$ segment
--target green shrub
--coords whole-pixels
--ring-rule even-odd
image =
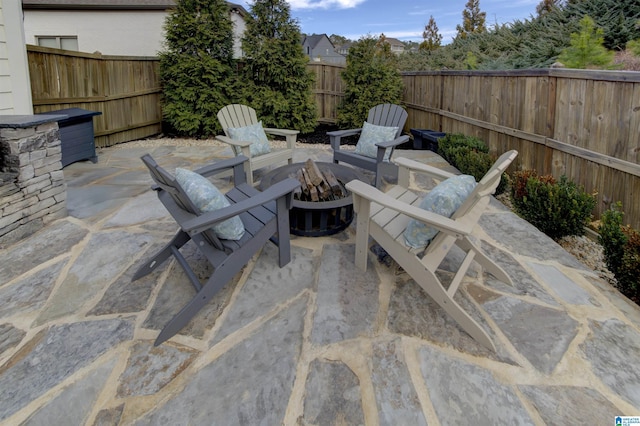
[[[181,0],[176,2],[176,7],[166,17],[164,27],[166,33],[165,48],[159,54],[159,68],[162,91],[162,105],[163,117],[169,132],[182,136],[203,137],[215,135],[222,131],[216,116],[217,111],[231,102],[237,89],[233,56],[233,26],[229,14],[229,8],[223,0]]]
[[[551,176],[544,176],[538,177],[536,172],[531,170],[515,172],[511,190],[511,198],[517,213],[548,236],[556,240],[569,235],[583,235],[585,227],[591,219],[591,215],[596,203],[595,197],[587,193],[573,182],[568,180],[566,176],[562,176],[559,182]]]
[[[474,137],[461,134],[448,134],[438,140],[438,153],[448,162],[458,169],[461,173],[471,175],[478,181],[484,176],[491,167],[495,161],[489,154],[489,148],[481,139]],[[498,195],[506,191],[507,181],[507,177],[504,173],[494,195]]]
[[[308,67],[308,59],[300,45],[301,35],[299,24],[291,15],[290,6],[285,0],[255,0],[250,3],[250,16],[247,20],[242,41],[242,48],[244,56],[244,63],[240,71],[242,102],[254,108],[264,126],[282,129],[295,129],[303,133],[312,132],[317,124],[317,110],[313,91],[315,75]]]
[[[619,201],[610,209],[604,212],[601,217],[601,225],[599,229],[599,241],[603,248],[606,263],[608,268],[615,276],[619,290],[628,297],[636,302],[640,302],[640,232],[630,227],[622,225],[623,212],[621,210],[622,205]]]
[[[345,86],[343,98],[337,108],[337,124],[341,129],[360,128],[367,117],[369,110],[379,104],[389,103],[402,105],[403,80],[397,67],[397,56],[391,52],[390,45],[384,41],[384,34],[378,38],[370,36],[364,36],[350,46],[346,60],[346,69],[340,74]]]
[[[468,136],[458,133],[452,133],[438,139],[438,153],[449,163],[454,164],[455,156],[459,156],[461,154],[453,154],[457,147],[458,148],[462,147],[471,150],[484,153],[488,153],[490,148],[480,139],[472,136]]]

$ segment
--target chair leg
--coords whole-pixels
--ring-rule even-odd
[[[353,194],[354,202],[354,208],[356,211],[356,242],[355,265],[363,271],[367,271],[367,265],[370,219],[370,210],[371,206],[370,201],[355,194]]]
[[[287,208],[287,201],[284,197],[280,197],[276,202],[277,216],[277,230],[278,240],[279,262],[279,267],[281,268],[288,264],[291,260],[290,239],[289,212]]]
[[[495,352],[495,346],[487,333],[454,299],[454,294],[449,294],[445,289],[440,281],[434,273],[415,257],[406,255],[405,249],[396,244],[388,234],[376,236],[378,242],[418,284],[439,306],[459,324],[461,328],[479,343],[485,347]]]
[[[480,264],[486,271],[490,273],[499,280],[513,287],[513,281],[505,271],[491,259],[482,252],[480,248],[467,238],[462,239],[457,241],[457,245],[466,252],[473,250],[475,254],[474,260]]]
[[[155,341],[153,346],[157,346],[168,340],[185,327],[198,312],[224,287],[243,266],[245,264],[227,258],[225,262],[218,266],[211,276],[189,303],[188,303],[163,327]]]
[[[409,274],[433,299],[438,305],[460,325],[462,329],[483,346],[495,352],[496,349],[491,339],[484,329],[453,299],[453,296],[448,294],[434,273],[428,270],[423,270],[420,275]]]
[[[182,308],[179,313],[169,321],[161,331],[154,344],[156,346],[162,343],[170,338],[183,328],[198,312],[205,305],[242,269],[260,248],[264,246],[270,235],[273,234],[273,229],[265,226],[249,241],[240,249],[232,253],[227,257],[218,265],[213,265],[215,269],[211,276],[207,281],[187,305]],[[278,243],[283,244],[282,240]]]
[[[382,187],[382,173],[379,169],[378,171],[377,169],[374,182],[374,186],[379,189]]]
[[[185,245],[191,238],[188,234],[180,230],[176,234],[169,243],[166,244],[163,249],[162,249],[136,271],[132,278],[132,282],[152,272],[158,267],[167,259],[172,255],[172,248],[174,247],[178,249]]]

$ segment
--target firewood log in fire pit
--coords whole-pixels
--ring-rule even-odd
[[[299,181],[301,186],[299,191],[294,191],[294,198],[303,201],[311,201],[315,202],[336,200],[347,196],[346,190],[342,184],[337,179],[331,170],[327,169],[322,171],[312,159],[308,159],[305,163],[304,167],[299,168],[294,177]]]

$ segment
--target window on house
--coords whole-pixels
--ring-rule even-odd
[[[77,36],[36,36],[38,46],[54,48],[62,49],[67,50],[78,51],[78,43]]]

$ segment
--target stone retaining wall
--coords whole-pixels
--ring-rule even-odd
[[[67,192],[61,162],[61,141],[57,122],[41,118],[36,116],[12,116],[10,124],[0,122],[0,249],[37,231],[52,221],[67,216],[66,203]],[[32,121],[26,120],[15,124],[16,118],[26,118],[31,117]]]

